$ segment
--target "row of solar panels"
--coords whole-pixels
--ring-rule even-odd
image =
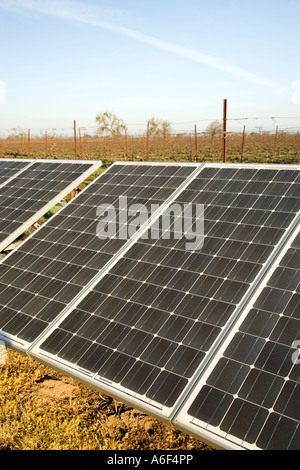
[[[161,419],[218,447],[229,449],[300,449],[300,425],[299,402],[300,396],[298,348],[300,341],[299,207],[300,185],[299,165],[128,163],[114,164],[2,261],[0,265],[0,338],[9,345],[30,356]],[[119,196],[126,197],[127,205],[138,204],[149,210],[155,203],[156,211],[141,226],[137,237],[130,240],[120,237],[101,239],[96,235],[98,224],[97,209],[102,203],[113,206],[120,217]],[[189,204],[204,204],[204,243],[201,249],[187,250],[184,237],[166,237],[162,230],[158,230],[173,204]]]

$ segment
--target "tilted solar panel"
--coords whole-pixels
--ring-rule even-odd
[[[20,172],[15,175],[0,188],[0,251],[2,251],[12,242],[50,209],[88,176],[101,166],[101,162],[89,161],[35,160],[31,160],[29,166],[27,166]]]
[[[200,165],[134,164],[115,164],[1,263],[0,327],[4,341],[35,358],[99,389],[215,444],[227,448],[300,448],[298,426],[297,400],[299,376],[297,363],[287,374],[289,353],[295,357],[296,348],[287,343],[298,340],[298,297],[297,238],[293,238],[299,218],[299,165],[208,164]],[[94,215],[100,203],[118,207],[121,195],[128,204],[144,204],[142,209],[147,215],[136,238],[129,240],[117,238],[125,228],[124,209],[115,211],[119,217],[115,237],[101,241],[95,234],[98,222]],[[185,204],[204,208],[204,244],[187,245],[189,233],[184,229],[180,234],[180,215],[175,209]],[[185,216],[193,233],[200,235],[197,230],[202,211]],[[161,204],[149,219],[147,211],[152,204]],[[276,310],[286,302],[288,306],[283,316]],[[278,438],[286,428],[286,443]],[[171,222],[171,237],[166,228],[165,221]],[[274,369],[283,357],[281,369]],[[256,301],[248,315],[249,304]],[[173,218],[169,217],[173,207]]]
[[[113,395],[162,418],[172,420],[186,396],[214,353],[221,339],[225,336],[247,300],[258,286],[262,276],[296,219],[299,208],[299,168],[268,166],[206,164],[185,188],[171,200],[172,204],[205,204],[205,240],[201,250],[186,250],[184,237],[167,239],[162,234],[156,239],[140,237],[104,272],[74,304],[31,352],[33,356],[50,364],[59,363],[61,368]]]
[[[120,250],[129,240],[115,238],[107,240],[99,239],[96,233],[98,223],[97,209],[100,204],[117,204],[120,194],[137,203],[148,203],[150,194],[153,202],[163,203],[175,192],[198,167],[194,165],[166,164],[148,165],[114,164],[90,184],[64,208],[45,223],[11,254],[4,258],[1,264],[0,285],[3,290],[0,297],[0,327],[4,340],[19,350],[26,350],[39,336],[65,309]]]

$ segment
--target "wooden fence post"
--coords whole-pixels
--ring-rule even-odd
[[[150,124],[148,120],[147,125],[147,160],[149,156],[149,146],[150,130]]]

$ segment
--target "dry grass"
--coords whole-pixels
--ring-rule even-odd
[[[182,161],[222,161],[222,142],[221,135],[213,138],[208,135],[198,135],[196,140],[191,132],[190,134],[169,134],[165,136],[150,136],[148,139],[146,135],[136,136],[120,136],[100,138],[94,135],[83,135],[77,142],[77,158],[92,159],[100,159],[104,162],[112,162],[117,160]],[[300,159],[300,133],[291,133],[280,131],[277,136],[269,132],[253,133],[247,133],[243,146],[243,133],[230,133],[227,137],[227,162],[251,162],[298,163]],[[29,148],[26,136],[21,137],[13,134],[5,139],[0,139],[0,157],[14,157],[18,156],[36,158],[75,158],[75,147],[73,138],[54,135],[46,140],[44,136],[31,138]]]
[[[7,349],[6,363],[0,366],[0,450],[166,450],[209,450],[210,448],[191,437],[186,435],[108,397],[88,387],[62,375],[35,361],[11,350]]]

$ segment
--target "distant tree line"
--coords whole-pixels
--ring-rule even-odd
[[[119,136],[125,133],[128,129],[126,125],[123,120],[118,117],[113,113],[109,112],[105,112],[97,115],[96,117],[96,121],[98,125],[98,134],[102,136],[106,135],[111,136]],[[168,135],[172,133],[172,127],[170,122],[166,120],[161,120],[154,117],[147,120],[147,127],[149,135],[152,136]],[[222,126],[219,121],[213,121],[208,125],[206,129],[206,133],[212,137],[220,133],[222,129]]]

